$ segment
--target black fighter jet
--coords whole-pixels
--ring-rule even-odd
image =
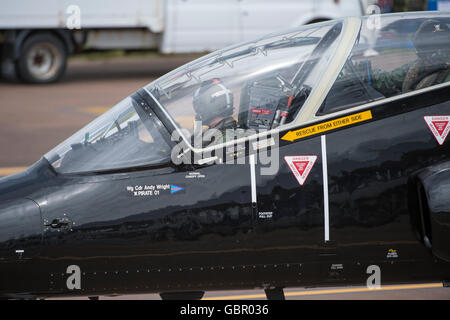
[[[0,297],[19,298],[159,292],[163,298],[200,298],[206,290],[265,288],[268,298],[283,298],[283,288],[295,286],[365,285],[377,269],[380,284],[450,280],[450,143],[447,139],[450,129],[450,13],[412,13],[341,19],[300,27],[215,52],[178,68],[137,91],[49,152],[25,172],[0,179]]]

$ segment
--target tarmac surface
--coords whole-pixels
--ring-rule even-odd
[[[441,283],[430,283],[426,284],[406,285],[394,285],[382,286],[378,289],[369,289],[365,287],[347,287],[325,288],[289,288],[284,290],[286,300],[450,300],[450,288],[443,288]],[[263,290],[246,290],[244,291],[214,291],[206,292],[202,300],[267,300]],[[158,294],[133,294],[128,295],[108,296],[100,296],[98,300],[162,300]],[[89,297],[77,297],[69,299],[78,300],[85,300]],[[54,298],[48,300],[63,300],[68,298]]]
[[[34,85],[10,82],[0,79],[0,177],[23,170],[78,130],[130,94],[167,72],[197,57],[193,56],[167,56],[120,58],[93,61],[80,59],[71,59],[66,75],[61,82],[47,85]],[[310,289],[304,288],[292,288],[285,290],[287,299],[322,299],[355,300],[368,299],[381,300],[425,299],[450,300],[450,288],[443,288],[441,284],[432,283],[419,286],[382,286],[381,290],[369,290],[363,287]],[[207,292],[204,299],[266,299],[263,290],[250,290],[246,291],[227,291]],[[159,295],[153,294],[144,295],[103,296],[99,299],[124,299],[143,300],[160,299]],[[77,299],[87,299],[87,297],[81,297]]]

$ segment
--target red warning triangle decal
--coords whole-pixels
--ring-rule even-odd
[[[289,167],[300,185],[303,185],[311,170],[318,156],[311,156],[285,156],[284,158]]]
[[[432,123],[438,132],[441,137],[443,133],[448,124],[448,121],[434,121],[436,122],[432,122]]]
[[[293,163],[297,171],[302,177],[304,173],[309,162],[307,161],[293,161]]]
[[[434,136],[439,144],[442,145],[445,141],[446,137],[447,137],[450,130],[450,116],[425,116],[424,119]]]

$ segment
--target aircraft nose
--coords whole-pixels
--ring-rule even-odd
[[[28,199],[20,198],[0,202],[0,261],[4,261],[31,258],[37,254],[42,240],[42,225],[40,207],[33,201]]]

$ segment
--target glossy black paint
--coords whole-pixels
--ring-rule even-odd
[[[257,207],[252,206],[249,153],[239,155],[244,164],[217,164],[198,166],[176,166],[169,163],[154,168],[80,175],[58,175],[43,158],[24,173],[0,180],[0,228],[10,228],[11,221],[6,222],[9,212],[20,212],[21,219],[14,223],[25,231],[13,237],[2,237],[0,268],[1,280],[0,295],[92,295],[106,293],[193,291],[310,285],[351,284],[365,284],[367,266],[375,264],[382,268],[382,283],[438,281],[450,278],[449,250],[448,221],[450,209],[448,200],[450,143],[438,145],[423,119],[425,115],[450,115],[450,94],[447,87],[372,107],[373,120],[326,133],[330,214],[330,242],[324,242],[324,205],[321,139],[319,135],[293,142],[280,141],[278,174],[269,176],[259,174],[262,164],[256,165]],[[314,155],[318,157],[304,185],[300,186],[283,159],[289,155]],[[432,252],[423,242],[423,211],[418,208],[420,195],[416,187],[419,182],[424,188],[431,218]],[[146,186],[177,186],[185,189],[177,192],[161,189],[158,196],[136,196],[127,187]],[[69,274],[65,273],[70,264],[79,266],[82,273],[81,290],[68,290],[66,283]],[[273,212],[270,219],[259,219],[259,212]],[[24,255],[20,256],[9,249],[24,247]]]
[[[420,173],[419,180],[423,188],[423,213],[428,218],[429,222],[424,229],[422,233],[428,236],[431,243],[433,254],[447,261],[450,261],[450,199],[449,195],[450,191],[450,162],[447,161],[427,168],[428,169]]]

